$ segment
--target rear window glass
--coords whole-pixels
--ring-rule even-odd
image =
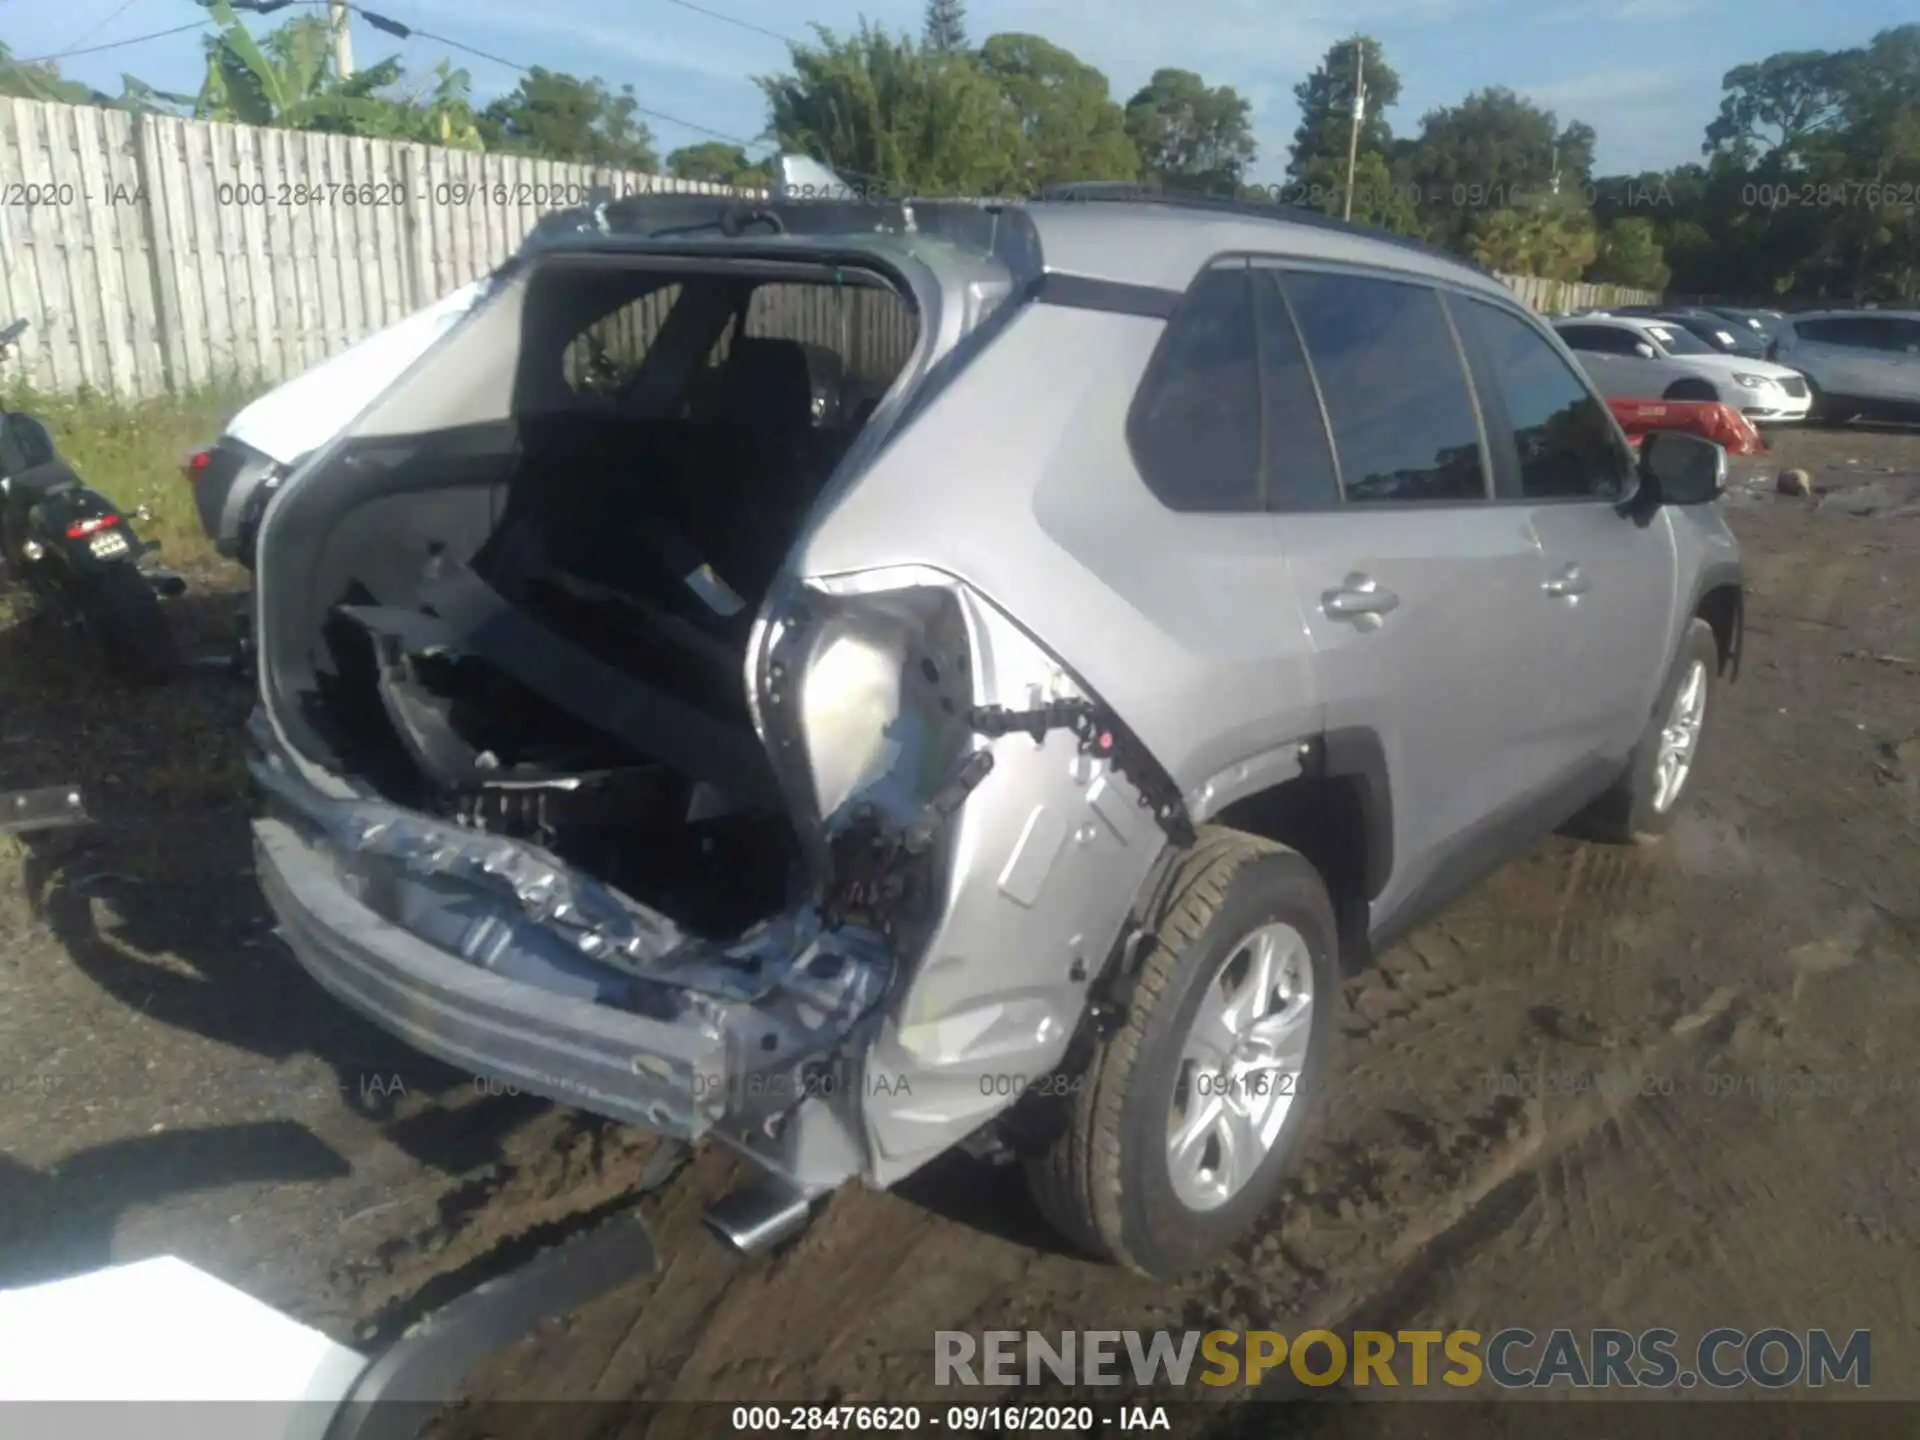
[[[637,271],[628,279],[585,269],[575,275],[552,275],[543,282],[539,305],[550,313],[578,307],[597,318],[569,330],[560,357],[561,378],[572,395],[640,414],[692,414],[688,407],[732,409],[724,395],[737,376],[766,383],[775,351],[786,351],[793,371],[802,357],[820,386],[816,415],[822,424],[866,417],[903,368],[917,340],[917,318],[908,300],[891,290],[854,283],[763,281],[720,273],[667,281]],[[663,341],[699,355],[693,362],[664,353],[649,365]],[[742,340],[755,341],[751,356],[739,347]]]

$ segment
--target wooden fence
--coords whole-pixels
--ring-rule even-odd
[[[98,107],[0,98],[0,323],[20,315],[32,322],[16,361],[4,372],[50,392],[88,388],[132,397],[181,390],[218,381],[276,379],[298,372],[506,261],[541,213],[582,203],[596,185],[620,194],[667,191],[726,193],[722,188],[637,173],[392,142],[128,114]],[[1511,277],[1508,282],[1536,309],[1557,310],[1653,298],[1617,289]],[[902,317],[876,311],[870,350],[891,351]],[[829,333],[794,335],[841,344],[850,321],[844,309],[818,319]]]

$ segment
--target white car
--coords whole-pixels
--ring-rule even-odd
[[[1680,326],[1655,319],[1591,313],[1550,322],[1603,394],[1611,398],[1717,401],[1729,405],[1755,421],[1792,422],[1806,420],[1811,404],[1811,393],[1804,375],[1781,364],[1720,353]]]

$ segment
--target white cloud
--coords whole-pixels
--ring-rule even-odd
[[[1519,93],[1554,111],[1561,124],[1578,118],[1597,127],[1604,153],[1603,171],[1628,173],[1663,168],[1697,156],[1700,139],[1717,106],[1717,93],[1705,90],[1696,81],[1676,73],[1647,69],[1605,71],[1523,88]]]

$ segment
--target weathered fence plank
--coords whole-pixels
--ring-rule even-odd
[[[302,370],[503,263],[542,213],[582,203],[595,185],[623,194],[654,192],[728,193],[724,187],[588,166],[348,137],[234,126],[19,99],[0,99],[0,321],[22,314],[33,323],[19,358],[32,385],[57,391],[87,387],[127,395],[155,394],[217,382],[279,379]],[[914,330],[905,308],[872,291],[773,296],[751,317],[747,331],[834,344],[858,372],[879,374],[902,356]],[[1655,300],[1644,292],[1523,277],[1502,277],[1533,308],[1550,311]],[[623,344],[645,344],[662,308],[658,296],[607,327]]]

